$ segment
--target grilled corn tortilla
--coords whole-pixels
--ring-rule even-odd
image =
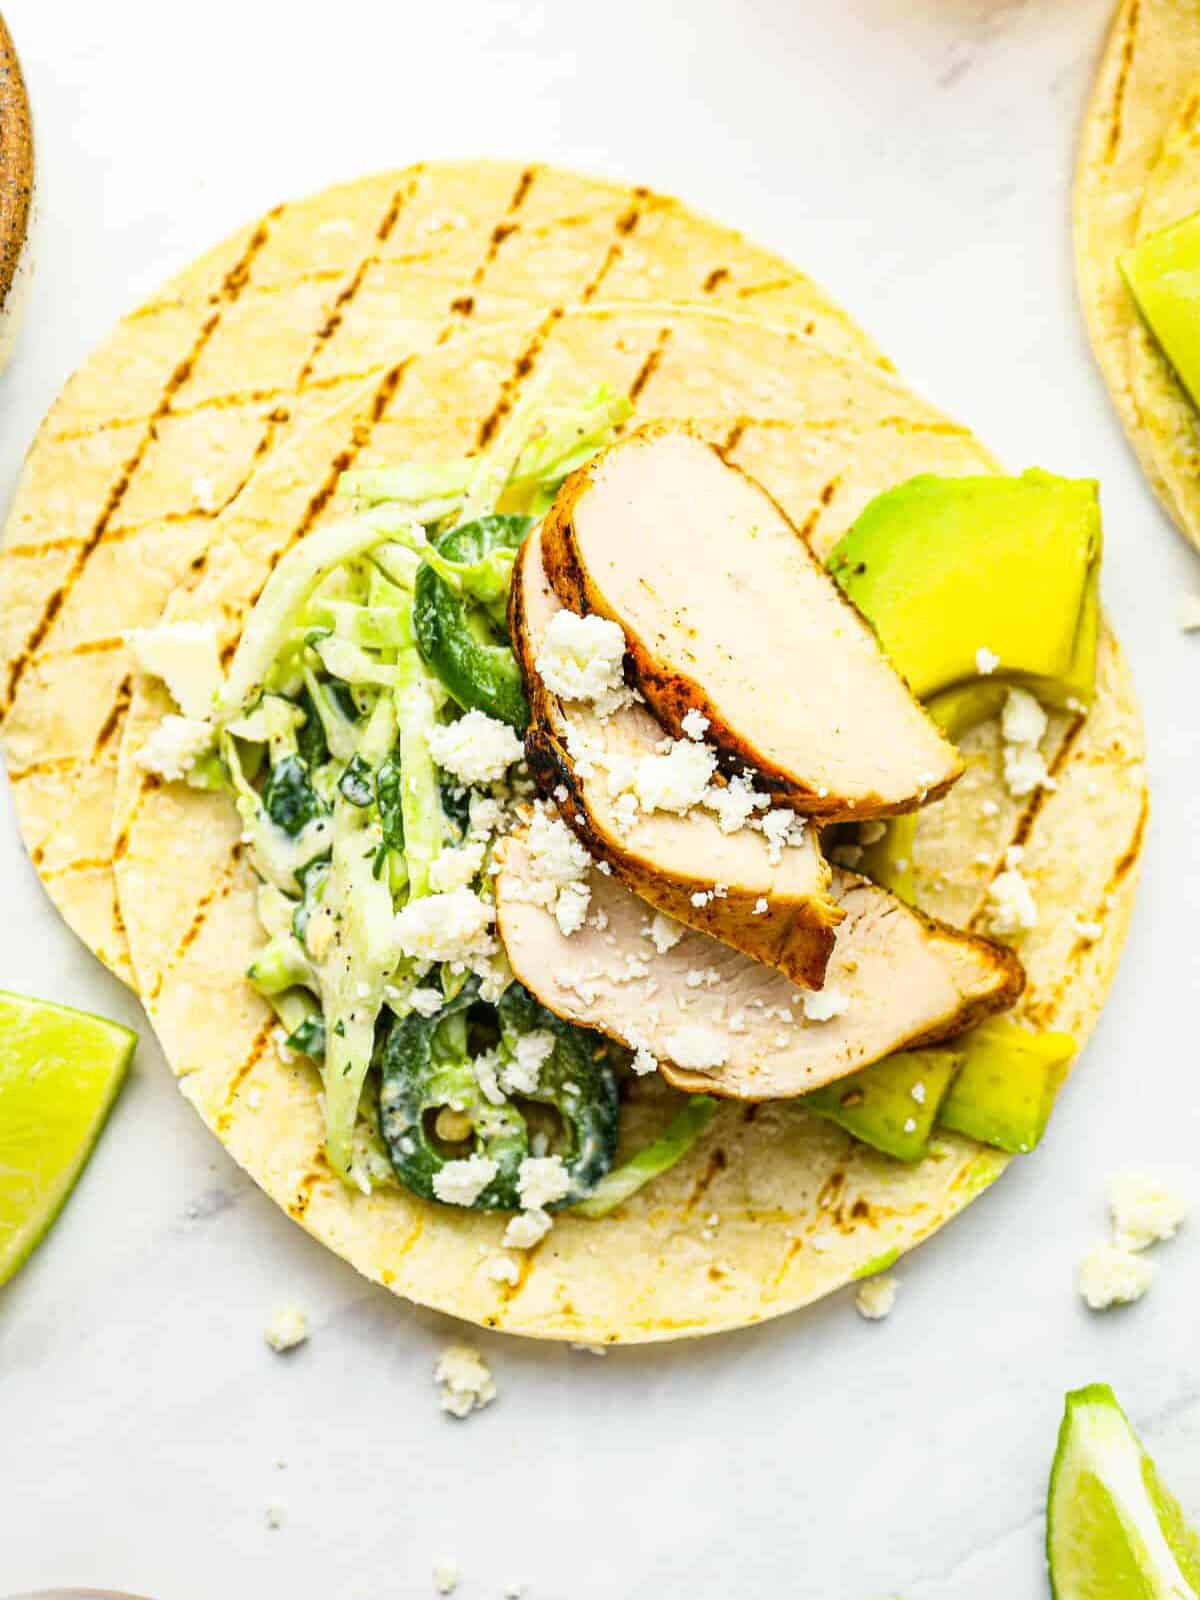
[[[398,384],[399,365],[417,352],[458,343],[479,326],[518,328],[527,345],[569,304],[701,303],[789,326],[803,339],[882,361],[864,334],[804,277],[778,259],[664,197],[539,166],[475,162],[424,166],[379,175],[276,208],[202,257],[122,321],[67,385],[43,424],[23,470],[0,555],[0,716],[17,814],[33,863],[65,920],[115,973],[134,981],[114,891],[110,843],[119,739],[134,681],[125,630],[154,623],[173,587],[201,577],[224,511],[305,425],[360,398],[365,427],[385,379]],[[356,454],[352,429],[317,476],[290,485],[306,505],[331,492],[333,476]],[[477,428],[488,418],[490,370],[460,396]],[[654,363],[654,342],[637,359]]]
[[[690,1155],[602,1221],[561,1214],[542,1243],[516,1256],[517,1281],[497,1284],[487,1269],[505,1228],[503,1216],[424,1202],[397,1186],[359,1194],[329,1172],[315,1069],[278,1056],[275,1018],[242,976],[261,940],[253,874],[241,855],[238,822],[228,798],[147,778],[133,758],[170,703],[158,685],[139,679],[121,741],[122,790],[116,826],[117,883],[139,987],[182,1090],[235,1158],[287,1213],[367,1276],[410,1299],[488,1326],[536,1337],[616,1343],[699,1335],[757,1322],[810,1302],[920,1242],[1003,1171],[1006,1157],[953,1134],[936,1138],[927,1159],[912,1168],[878,1155],[797,1106],[724,1103]],[[991,469],[991,457],[973,438],[875,366],[825,351],[795,330],[770,329],[719,312],[591,304],[564,311],[547,331],[541,315],[463,334],[345,400],[258,474],[220,520],[217,544],[199,581],[171,597],[170,617],[215,620],[228,652],[277,555],[335,513],[305,500],[353,438],[360,465],[452,458],[475,443],[484,422],[525,383],[531,346],[569,393],[602,382],[634,395],[636,423],[686,420],[764,484],[823,557],[875,493],[918,472],[965,473]],[[1003,787],[998,730],[985,724],[965,741],[966,775],[944,800],[920,813],[914,868],[923,910],[982,930],[986,891],[1010,843],[1019,839],[1040,912],[1037,928],[1019,943],[1030,981],[1017,1015],[1086,1037],[1114,973],[1132,902],[1146,804],[1139,720],[1119,648],[1104,633],[1095,706],[1087,720],[1054,715],[1047,741],[1058,787],[1034,800],[1014,801]],[[655,1074],[629,1083],[621,1113],[621,1159],[659,1133],[681,1101]],[[1076,917],[1100,924],[1081,937]]]
[[[1119,268],[1118,257],[1142,238],[1200,209],[1200,10],[1189,0],[1122,0],[1113,21],[1082,133],[1075,194],[1076,257],[1080,292],[1093,348],[1126,432],[1161,503],[1191,541],[1200,545],[1200,470],[1196,410],[1139,315]]]

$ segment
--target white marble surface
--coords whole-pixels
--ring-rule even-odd
[[[0,388],[0,480],[7,494],[39,417],[84,351],[146,286],[270,202],[358,172],[439,154],[541,157],[671,189],[777,247],[830,285],[925,391],[975,426],[1009,462],[1101,476],[1109,537],[1105,596],[1130,649],[1148,720],[1156,804],[1134,937],[1105,1019],[1039,1153],[902,1268],[902,1295],[889,1323],[867,1326],[844,1295],[790,1321],[688,1347],[592,1356],[487,1338],[502,1398],[465,1426],[438,1415],[430,1368],[449,1327],[361,1283],[253,1191],[180,1101],[149,1036],[97,1154],[53,1238],[0,1298],[0,1592],[66,1582],[116,1585],[168,1600],[264,1593],[346,1600],[429,1595],[434,1558],[457,1556],[466,1600],[524,1581],[530,1600],[671,1600],[710,1595],[1031,1600],[1046,1593],[1040,1551],[1044,1485],[1064,1389],[1097,1378],[1113,1382],[1186,1500],[1200,1514],[1200,1366],[1196,1343],[1199,1228],[1159,1251],[1160,1281],[1140,1307],[1098,1319],[1074,1295],[1075,1259],[1102,1228],[1104,1176],[1121,1162],[1192,1165],[1200,1136],[1196,1012],[1200,992],[1197,683],[1200,643],[1174,626],[1176,596],[1200,588],[1198,563],[1160,517],[1126,452],[1085,348],[1071,283],[1067,202],[1075,131],[1110,0],[437,0],[345,0],[320,10],[273,0],[210,0],[196,8],[127,0],[8,0],[35,103],[43,202],[40,260],[27,326]],[[2,981],[134,1020],[136,1007],[59,926],[21,852],[5,796],[0,838]],[[312,1342],[284,1360],[266,1350],[261,1329],[281,1301],[308,1311]],[[283,1505],[284,1526],[265,1527],[269,1501]]]

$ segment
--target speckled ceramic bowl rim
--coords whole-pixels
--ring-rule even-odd
[[[0,308],[5,305],[14,284],[29,230],[34,165],[32,123],[24,81],[16,51],[2,16],[0,16]]]

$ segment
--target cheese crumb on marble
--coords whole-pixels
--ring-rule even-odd
[[[137,752],[136,761],[139,766],[171,782],[182,780],[200,758],[213,747],[213,727],[208,722],[188,716],[172,714],[164,716]]]
[[[451,1558],[443,1558],[434,1563],[432,1573],[434,1588],[437,1594],[445,1596],[454,1592],[459,1582],[460,1570],[457,1562]]]
[[[831,1020],[845,1013],[849,1004],[849,997],[834,988],[827,987],[819,991],[808,990],[804,992],[802,1004],[805,1018],[811,1022],[823,1022]]]
[[[564,609],[556,613],[547,626],[535,663],[537,673],[550,691],[565,700],[595,703],[602,712],[611,711],[628,698],[623,676],[625,637],[619,624],[595,615],[581,616]]]
[[[456,1418],[463,1419],[491,1403],[496,1398],[496,1386],[490,1369],[478,1350],[463,1344],[450,1344],[443,1349],[435,1366],[434,1379],[440,1390],[440,1401],[442,1409]]]
[[[282,1353],[295,1348],[304,1343],[308,1337],[307,1322],[302,1312],[292,1306],[276,1310],[264,1333],[265,1342],[276,1352]]]
[[[1105,1310],[1114,1305],[1132,1303],[1143,1297],[1152,1284],[1155,1270],[1153,1264],[1139,1255],[1112,1243],[1097,1243],[1087,1251],[1080,1263],[1078,1277],[1079,1292],[1091,1310]]]
[[[1129,1251],[1140,1251],[1159,1241],[1171,1238],[1190,1213],[1191,1206],[1189,1198],[1155,1174],[1129,1169],[1112,1174],[1108,1184],[1108,1204],[1114,1227],[1114,1246]]]
[[[265,1521],[268,1528],[272,1530],[278,1530],[284,1523],[284,1509],[281,1503],[276,1500],[268,1503],[265,1509]]]
[[[471,1207],[496,1176],[499,1169],[496,1161],[478,1154],[473,1154],[465,1158],[446,1162],[434,1175],[432,1184],[436,1197],[444,1203]]]
[[[509,768],[523,757],[523,745],[511,727],[479,710],[470,710],[452,723],[433,727],[429,733],[429,749],[437,766],[464,784],[479,784],[498,781],[504,778]]]
[[[860,1315],[868,1320],[877,1321],[886,1318],[893,1309],[899,1288],[899,1281],[894,1275],[884,1274],[871,1277],[860,1284],[855,1294],[855,1306]]]

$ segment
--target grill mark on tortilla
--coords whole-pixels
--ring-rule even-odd
[[[799,529],[799,536],[806,543],[810,543],[824,512],[832,502],[842,481],[842,475],[837,473],[827,481],[819,492],[816,503]]]
[[[289,1214],[298,1221],[303,1217],[312,1201],[314,1188],[329,1176],[329,1169],[322,1150],[319,1146],[312,1158],[310,1167],[298,1185],[295,1199],[288,1207]]]
[[[1143,790],[1138,817],[1128,846],[1115,865],[1105,891],[1106,898],[1119,888],[1124,879],[1135,867],[1140,857],[1149,816],[1149,796],[1147,791]]]
[[[702,287],[705,293],[712,293],[726,280],[731,276],[728,267],[721,266],[711,270],[704,280]]]
[[[731,427],[725,439],[718,447],[723,457],[730,458],[736,450],[749,424],[749,418],[739,417]]]
[[[1110,125],[1103,158],[1105,165],[1110,165],[1115,158],[1123,129],[1124,100],[1132,71],[1137,42],[1136,36],[1141,7],[1140,0],[1133,0],[1126,19],[1126,33],[1119,67],[1112,97]]]
[[[325,479],[315,495],[311,497],[300,521],[283,544],[272,553],[266,573],[250,599],[233,614],[239,622],[256,603],[271,573],[285,554],[307,534],[336,491],[337,482],[369,442],[375,427],[385,414],[412,360],[411,356],[386,370],[375,392],[367,418],[354,424],[349,444],[333,458]],[[148,784],[143,779],[114,847],[114,861],[125,856]],[[536,169],[526,169],[510,203],[509,211],[523,202],[533,181]],[[221,663],[226,668],[236,648],[240,627],[236,636],[227,642],[220,652]],[[393,203],[376,233],[386,225],[390,233],[400,212],[393,196]],[[473,276],[473,283],[481,278],[487,262],[494,259],[495,250],[489,247],[488,255]],[[171,964],[159,976],[159,987]],[[442,332],[447,333],[452,326],[448,322]],[[343,316],[348,301],[342,304]]]
[[[56,880],[71,874],[99,871],[112,868],[112,860],[108,857],[78,859],[60,867],[48,870],[41,874],[45,882]]]
[[[459,291],[451,298],[448,317],[434,345],[439,348],[448,342],[454,333],[458,320],[468,318],[474,309],[475,297],[472,291],[479,288],[503,245],[521,226],[518,217],[540,169],[536,166],[529,166],[522,171],[502,218],[492,228],[484,255],[473,271],[465,292]]]
[[[610,271],[623,254],[626,240],[636,229],[640,221],[642,203],[650,197],[647,190],[640,188],[634,191],[635,198],[633,206],[617,218],[615,226],[617,237],[611,241],[602,264],[594,276],[585,287],[580,297],[582,304],[588,304],[594,297]]]
[[[782,278],[777,278],[760,283],[743,286],[734,291],[737,299],[748,299],[762,294],[795,288],[794,281]]]
[[[977,932],[985,914],[988,890],[1003,868],[1006,851],[1014,846],[1024,847],[1031,835],[1033,827],[1051,791],[1039,787],[1028,799],[1016,818],[1008,843],[998,852],[979,897],[965,925],[968,932]],[[1066,730],[1047,767],[1048,774],[1056,779],[1063,769],[1086,724],[1086,717],[1077,714]],[[1026,1008],[1033,1002],[1032,989],[1028,988],[1024,997]]]
[[[99,756],[105,747],[119,730],[123,722],[132,698],[132,674],[126,674],[119,685],[109,712],[97,735],[93,753],[93,759]]]
[[[202,932],[210,912],[225,899],[235,886],[237,867],[241,859],[240,847],[235,845],[228,858],[221,868],[219,880],[201,898],[197,904],[189,925],[169,959],[152,980],[147,991],[146,1000],[158,999],[165,981],[183,961],[188,951]]]
[[[487,446],[514,405],[523,382],[532,373],[554,327],[564,314],[563,307],[554,307],[543,319],[524,350],[517,359],[512,372],[504,384],[495,406],[481,425],[477,437],[477,448],[481,450]]]
[[[481,450],[487,446],[513,407],[522,384],[534,369],[554,328],[566,313],[564,306],[559,305],[551,308],[537,328],[525,349],[518,357],[494,407],[481,424],[477,438],[477,448]],[[634,207],[617,218],[615,225],[618,237],[610,246],[600,267],[581,293],[580,302],[585,305],[594,294],[620,253],[623,239],[635,230],[640,216],[639,206],[649,192],[641,189],[634,191],[636,197]]]
[[[231,1076],[227,1084],[223,1106],[216,1119],[216,1127],[221,1132],[227,1131],[232,1117],[233,1104],[244,1082],[261,1059],[273,1034],[277,1021],[273,1013],[269,1014],[255,1035],[248,1052]]]
[[[631,384],[628,395],[631,405],[636,403],[651,380],[660,363],[667,345],[670,340],[672,331],[668,325],[660,330],[653,346]]]
[[[78,766],[85,758],[77,753],[60,756],[40,758],[22,768],[9,768],[7,775],[10,784],[15,784],[34,777],[72,770]]]
[[[236,302],[248,279],[252,264],[269,237],[271,225],[283,209],[279,206],[267,214],[254,231],[238,260],[227,274],[215,298],[218,303],[203,322],[190,349],[172,371],[144,431],[142,439],[120,473],[88,535],[84,539],[70,571],[44,603],[40,617],[10,665],[0,711],[0,724],[6,719],[13,705],[23,677],[93,553],[102,541],[157,436],[157,423],[169,413],[173,396],[184,386],[220,323],[224,311]]]
[[[685,1219],[698,1205],[713,1182],[728,1166],[728,1159],[722,1146],[718,1145],[711,1152],[706,1163],[682,1209],[682,1214]]]
[[[1048,995],[1042,996],[1032,1005],[1024,1007],[1026,1019],[1043,1029],[1053,1027],[1064,999],[1071,991],[1081,967],[1098,941],[1079,935],[1069,955],[1065,969],[1059,976]],[[1140,857],[1149,816],[1149,793],[1143,788],[1138,815],[1127,847],[1114,866],[1096,910],[1095,919],[1102,923],[1110,907],[1111,898],[1121,887],[1128,876],[1136,867]]]
[[[335,334],[360,287],[370,264],[379,258],[374,249],[361,261],[315,336],[308,356],[297,377],[294,393],[298,395],[305,387],[322,349]],[[280,409],[267,416],[266,425],[240,481],[219,505],[200,512],[175,513],[152,520],[149,525],[161,525],[166,521],[190,519],[198,514],[215,521],[244,488],[274,444],[278,429],[291,419],[288,411]],[[408,183],[394,192],[374,235],[377,244],[385,243],[396,225],[405,200],[414,192],[420,169],[416,169]],[[305,520],[297,536],[302,537],[335,491],[337,475],[353,461],[353,455],[344,453],[345,463],[340,469],[337,462],[343,457],[335,458],[333,476],[309,505]],[[122,725],[131,698],[127,688],[123,704],[119,690],[105,718],[96,748],[100,749]],[[115,841],[112,860],[122,859],[128,846],[129,834],[145,791],[145,784],[140,787],[129,817]],[[89,649],[119,648],[124,640],[86,642],[63,654],[83,653]],[[225,283],[237,282],[239,293],[247,279],[252,258],[249,245],[243,255],[246,270],[238,277],[236,267]],[[386,375],[375,403],[384,405],[394,389],[393,369]],[[283,208],[276,208],[253,235],[260,250],[268,234],[267,224]],[[193,571],[203,571],[203,560],[201,556],[190,564]],[[193,367],[203,344],[193,350],[190,362]],[[156,995],[170,964],[157,978]],[[382,412],[373,408],[372,426]],[[78,756],[72,758],[75,765],[83,763],[86,758]],[[133,524],[121,531],[126,537]],[[161,402],[155,417],[164,411]],[[62,868],[63,873],[71,871],[72,866]],[[216,326],[213,321],[208,337]]]

